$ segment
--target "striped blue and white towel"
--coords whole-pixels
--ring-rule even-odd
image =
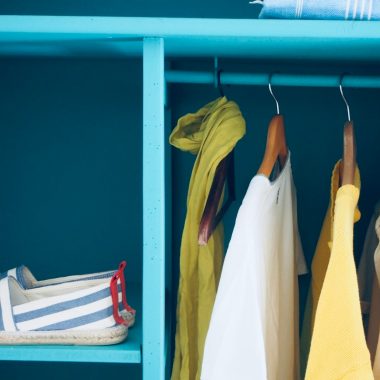
[[[83,331],[104,329],[115,326],[116,322],[113,313],[113,304],[109,282],[105,282],[92,286],[82,282],[76,288],[59,285],[32,289],[23,289],[14,277],[6,277],[0,280],[0,331],[14,332],[37,331],[78,330]],[[122,302],[122,291],[119,283],[118,302]]]
[[[380,20],[380,0],[312,0],[257,0],[250,3],[253,4],[261,4],[263,7],[258,18],[297,19],[321,19],[344,20]]]

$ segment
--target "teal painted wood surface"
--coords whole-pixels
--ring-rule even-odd
[[[165,151],[167,144],[164,123],[164,43],[162,38],[146,38],[144,42],[143,69],[143,201],[143,350],[143,380],[164,379],[165,373],[165,249],[166,245],[165,238],[166,234],[165,213]]]
[[[173,235],[172,212],[173,185],[172,180],[172,151],[168,146],[169,136],[172,130],[172,113],[170,108],[165,107],[165,139],[166,143],[165,152],[165,181],[166,179],[165,187],[165,222],[166,230],[165,265],[166,298],[165,303],[165,324],[166,328],[165,339],[165,369],[166,373],[165,378],[169,380],[172,364],[173,344],[173,339],[172,338],[174,334],[173,330],[174,326],[173,322],[175,313],[173,306],[175,304],[174,300],[176,296],[177,283],[173,283],[173,279],[172,275],[173,269],[173,254],[172,247]],[[166,97],[167,93],[165,91],[165,103],[168,99]],[[165,84],[165,88],[167,91],[167,87]]]
[[[142,49],[142,37],[161,37],[165,39],[165,56],[195,56],[248,57],[269,59],[328,60],[341,60],[374,61],[380,59],[380,22],[366,22],[291,20],[201,19],[96,17],[45,16],[0,16],[0,53],[4,55],[18,55],[81,56],[104,55],[108,56],[141,55]]]
[[[0,361],[28,361],[51,362],[71,362],[116,363],[141,363],[142,326],[141,297],[141,285],[132,284],[127,286],[128,298],[129,302],[136,308],[137,313],[135,325],[129,330],[127,340],[120,344],[108,346],[78,346],[42,345],[16,346],[0,345]]]
[[[299,74],[253,73],[238,73],[220,72],[220,83],[223,85],[262,86],[268,86],[269,81],[274,86],[320,87],[338,87],[341,82],[343,87],[366,88],[380,88],[380,76],[344,75]],[[214,85],[215,81],[215,74],[212,72],[188,71],[184,71],[166,70],[165,75],[166,83],[180,83],[205,84]],[[344,68],[341,73],[344,74]]]
[[[87,362],[110,363],[140,363],[141,359],[140,338],[136,338],[141,332],[141,326],[136,325],[136,330],[132,329],[128,338],[128,342],[112,346],[101,346],[97,347],[93,346],[46,346],[42,345],[34,346],[0,346],[0,360],[14,361],[67,362]]]

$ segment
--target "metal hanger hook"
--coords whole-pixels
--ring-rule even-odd
[[[340,78],[340,82],[339,87],[342,98],[346,105],[348,118],[348,121],[351,121],[351,117],[350,108],[345,96],[343,92],[342,82],[344,77],[344,73]]]
[[[222,70],[219,67],[218,63],[218,59],[216,56],[214,59],[214,78],[215,76],[214,83],[216,88],[218,88],[219,92],[221,97],[224,97],[224,92],[221,83],[221,74]]]
[[[271,74],[270,74],[268,82],[268,85],[269,91],[275,101],[276,105],[277,113],[278,116],[280,114],[279,103],[272,90],[271,81],[273,75]]]
[[[224,97],[224,93],[223,88],[221,84],[221,74],[222,70],[220,69],[218,69],[217,74],[217,84],[219,92],[221,97]]]

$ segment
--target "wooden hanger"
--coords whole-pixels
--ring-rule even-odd
[[[354,184],[355,173],[356,167],[356,144],[354,130],[353,121],[349,121],[345,123],[343,137],[343,156],[340,174],[340,180],[341,186],[348,184]]]
[[[213,181],[206,203],[200,223],[198,235],[198,241],[199,245],[207,245],[208,240],[224,216],[230,206],[236,198],[235,193],[234,155],[233,149],[225,158],[221,160],[215,172]],[[220,96],[225,97],[221,83],[220,76],[222,70],[218,69],[216,59],[215,63],[217,86]],[[218,212],[220,201],[223,193],[224,185],[227,180],[228,194],[228,199]]]
[[[348,184],[354,184],[356,165],[356,144],[354,130],[354,126],[350,114],[350,109],[347,101],[344,95],[342,85],[342,81],[343,77],[341,77],[341,81],[339,86],[342,98],[346,104],[347,110],[348,121],[345,123],[343,133],[343,152],[342,163],[340,167],[340,185],[342,186]]]
[[[270,76],[268,86],[270,92],[276,103],[277,113],[271,120],[268,127],[268,130],[266,147],[263,159],[258,171],[258,174],[262,174],[269,178],[273,170],[275,164],[278,159],[282,168],[284,166],[287,158],[288,150],[286,141],[284,124],[284,120],[282,115],[280,115],[279,104],[276,98],[273,93],[271,85],[271,78]]]
[[[271,120],[269,124],[268,130],[266,147],[263,159],[261,164],[257,173],[262,174],[269,178],[273,170],[275,164],[278,159],[282,168],[284,166],[287,158],[288,150],[286,142],[284,123],[283,116],[278,114],[274,116]]]

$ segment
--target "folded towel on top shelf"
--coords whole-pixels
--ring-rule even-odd
[[[319,19],[352,20],[361,20],[365,21],[372,20],[380,20],[380,0],[312,0],[258,0],[250,2],[253,4],[259,4],[264,5],[259,15],[259,18],[273,18],[296,19]]]

